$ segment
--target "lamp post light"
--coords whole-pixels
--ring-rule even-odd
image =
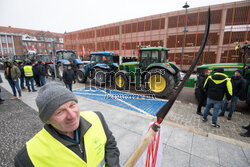
[[[186,32],[188,32],[187,28],[186,27],[187,13],[187,8],[189,8],[189,5],[187,3],[187,1],[183,7],[185,10],[185,18],[184,29],[183,33],[184,32],[182,44],[182,50],[181,61],[180,68],[182,72],[183,58],[183,53],[184,55],[183,51],[184,51],[185,37]]]

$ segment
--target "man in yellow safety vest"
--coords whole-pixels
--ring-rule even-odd
[[[119,156],[120,154],[114,137],[108,127],[104,119],[103,115],[99,112],[85,111],[87,112],[79,112],[78,100],[71,91],[63,87],[60,83],[54,82],[50,82],[43,86],[39,91],[36,99],[36,103],[39,110],[39,118],[45,123],[44,128],[31,139],[26,144],[15,157],[15,166],[30,167],[32,166],[45,167],[101,167],[106,166],[119,167]]]
[[[31,91],[30,87],[30,83],[31,83],[31,87],[33,92],[34,92],[38,90],[35,90],[34,85],[34,75],[33,68],[31,62],[28,61],[24,67],[23,67],[25,79],[26,81],[26,85],[28,89],[29,93]]]

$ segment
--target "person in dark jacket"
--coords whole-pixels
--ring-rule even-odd
[[[237,104],[237,102],[239,98],[244,92],[241,91],[244,91],[244,87],[245,85],[244,80],[241,76],[242,71],[239,69],[237,69],[234,74],[235,75],[231,77],[231,81],[233,89],[233,95],[231,101],[231,103],[228,116],[227,119],[230,120],[231,120],[233,113]],[[228,105],[227,98],[225,98],[224,105],[222,109],[222,112],[218,115],[220,116],[224,116],[226,110]]]
[[[20,79],[20,86],[22,91],[27,91],[27,88],[25,88],[24,83],[25,78],[24,74],[24,70],[23,69],[24,65],[23,62],[20,62],[18,66],[21,72],[21,75],[19,79]]]
[[[198,103],[197,112],[195,112],[199,115],[203,116],[203,115],[201,111],[202,106],[205,106],[207,97],[207,93],[204,89],[203,87],[205,82],[207,78],[210,74],[210,71],[207,69],[205,69],[200,75],[198,79],[197,87],[198,91],[197,89],[198,93],[197,91],[198,95],[198,99],[199,105]]]
[[[34,76],[33,76],[37,87],[41,87],[39,76],[38,71],[38,62],[39,61],[35,60],[33,66],[33,68]]]
[[[66,70],[63,71],[63,80],[66,86],[66,88],[68,88],[71,92],[72,90],[72,82],[74,81],[75,84],[75,75],[73,70],[72,69],[71,65],[68,65]]]
[[[108,126],[101,112],[94,112],[90,111],[82,112],[79,111],[78,101],[74,94],[57,82],[49,82],[39,90],[36,102],[39,112],[39,117],[44,124],[44,128],[28,141],[24,147],[19,151],[14,160],[16,167],[51,166],[87,166],[94,167],[98,166],[119,167],[119,159],[120,153],[115,139],[108,127]]]
[[[45,65],[41,62],[43,61],[38,61],[37,70],[37,74],[39,78],[40,84],[42,86],[46,84],[45,75],[46,77],[46,72]]]
[[[14,65],[12,61],[6,60],[5,65],[6,69],[5,67],[5,73],[4,71],[5,77],[8,81],[12,89],[13,93],[13,97],[10,99],[17,99],[21,100],[22,94],[21,95],[21,90],[19,86],[19,78],[21,75],[21,73],[18,67]],[[20,97],[17,97],[16,90],[17,89],[19,96]]]
[[[224,73],[224,69],[222,68],[218,68],[214,74],[214,75],[208,77],[205,82],[204,85],[204,87],[208,93],[207,102],[204,112],[203,119],[204,122],[206,122],[209,111],[213,105],[214,107],[212,119],[212,124],[210,124],[214,127],[220,127],[217,123],[217,119],[219,110],[222,108],[223,102],[225,95],[226,95],[228,102],[231,100],[232,96],[232,84],[229,78]]]

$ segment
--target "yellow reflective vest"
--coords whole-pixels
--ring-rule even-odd
[[[82,117],[92,124],[92,125],[88,130],[82,137],[84,138],[84,143],[87,160],[87,162],[83,161],[80,157],[69,149],[47,132],[44,128],[39,132],[30,140],[26,143],[27,151],[31,161],[35,167],[101,167],[105,166],[105,145],[107,140],[105,132],[101,122],[97,114],[87,111],[89,112],[85,112],[79,113]]]
[[[26,77],[33,77],[34,76],[33,73],[32,66],[31,65],[27,65],[23,67],[24,71],[25,78]]]

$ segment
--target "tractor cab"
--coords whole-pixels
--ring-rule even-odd
[[[153,64],[158,63],[165,65],[168,63],[168,53],[169,49],[161,47],[149,47],[145,48],[140,48],[139,56],[140,54],[139,63],[140,63],[139,65],[142,70],[145,70],[148,66]]]
[[[112,65],[113,61],[113,57],[111,57],[115,55],[114,54],[113,52],[95,52],[90,54],[91,56],[90,64],[94,65],[99,64],[101,64]]]

